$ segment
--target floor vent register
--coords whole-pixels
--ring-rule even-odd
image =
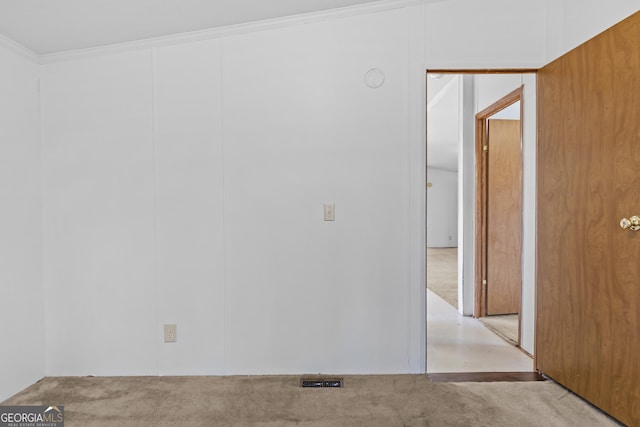
[[[325,377],[306,377],[300,379],[300,386],[304,388],[343,388],[343,378]]]

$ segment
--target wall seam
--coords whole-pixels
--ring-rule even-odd
[[[158,130],[157,109],[157,47],[151,47],[151,80],[152,86],[151,90],[152,94],[151,110],[152,132],[152,153],[153,197],[153,229],[152,233],[153,269],[153,275],[155,306],[155,328],[160,329],[159,283],[158,258],[159,260],[158,247],[158,200],[159,196],[158,185],[158,166],[157,143]],[[159,331],[155,339],[155,349],[156,375],[161,375],[160,368],[161,339]]]
[[[224,303],[223,308],[223,371],[225,375],[229,375],[228,368],[228,333],[227,329],[228,321],[228,285],[230,280],[228,276],[230,275],[229,266],[228,235],[227,223],[226,219],[227,213],[226,209],[227,205],[226,169],[225,124],[224,89],[225,67],[224,69],[225,51],[225,41],[223,38],[220,43],[220,60],[219,64],[220,68],[220,78],[219,82],[220,88],[220,118],[221,172],[222,194],[222,213],[221,218],[222,236],[223,258],[223,299]]]
[[[45,376],[50,375],[49,358],[50,351],[48,343],[49,329],[47,320],[49,311],[46,297],[47,291],[47,284],[45,266],[46,253],[45,246],[46,235],[45,222],[45,181],[44,177],[45,171],[45,141],[44,122],[43,71],[41,66],[38,66],[38,108],[39,154],[39,165],[40,219],[40,225],[41,229],[40,244],[41,281],[43,317],[43,343],[44,361],[43,372]]]

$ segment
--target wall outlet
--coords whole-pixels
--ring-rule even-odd
[[[165,343],[177,342],[177,325],[175,324],[165,324],[164,327],[164,339]]]
[[[324,221],[335,221],[335,204],[331,203],[327,204],[324,204]]]

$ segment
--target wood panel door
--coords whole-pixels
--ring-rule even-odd
[[[486,299],[487,315],[508,314],[520,313],[522,270],[521,266],[522,230],[522,214],[521,201],[522,197],[521,124],[520,120],[509,120],[489,119],[487,127],[488,156],[487,165],[487,205],[486,279]]]
[[[536,368],[628,425],[640,426],[640,232],[620,229],[620,218],[640,215],[640,12],[632,16],[540,70],[538,77],[538,203]]]

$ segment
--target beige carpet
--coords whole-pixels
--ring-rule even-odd
[[[6,401],[2,405],[22,405],[59,404],[65,407],[65,427],[124,426],[277,426],[290,425],[313,426],[515,426],[599,427],[619,425],[571,393],[551,382],[483,383],[433,383],[424,375],[395,375],[391,376],[347,376],[343,389],[303,389],[298,386],[298,377],[116,377],[46,378]]]
[[[518,329],[519,321],[517,313],[510,315],[496,315],[479,318],[487,328],[506,341],[513,345],[518,346]]]
[[[458,305],[457,261],[457,248],[427,248],[427,261],[426,265],[427,277],[427,287],[457,309]]]

